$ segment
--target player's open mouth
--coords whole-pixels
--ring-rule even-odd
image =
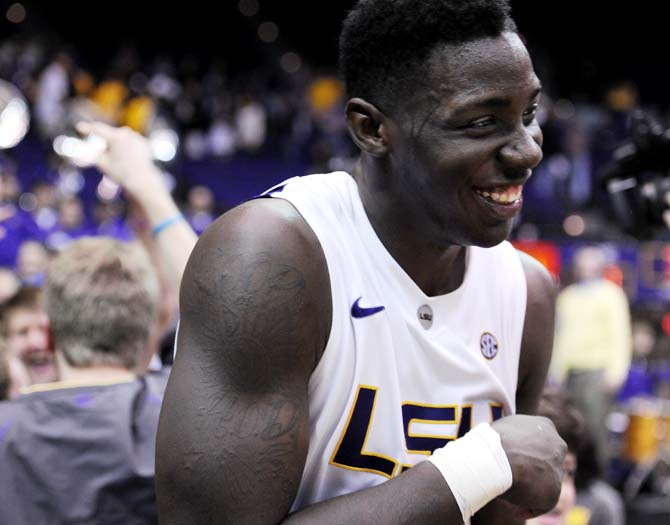
[[[486,200],[499,205],[512,205],[520,202],[522,194],[523,187],[519,185],[520,186],[498,186],[487,188],[482,188],[474,187],[475,192]]]
[[[523,202],[522,193],[523,185],[500,185],[502,186],[478,187],[472,187],[475,193],[489,215],[496,220],[508,221],[520,212]]]

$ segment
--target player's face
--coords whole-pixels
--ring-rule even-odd
[[[437,47],[429,58],[425,83],[417,86],[416,93],[393,118],[390,160],[393,172],[399,175],[397,188],[404,210],[436,245],[468,245],[493,246],[504,240],[511,232],[513,218],[521,210],[523,186],[542,157],[542,134],[535,117],[541,88],[526,49],[517,34],[505,33],[499,37],[478,40],[460,45],[450,45]]]

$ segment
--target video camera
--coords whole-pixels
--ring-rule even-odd
[[[639,238],[649,238],[664,224],[662,214],[670,208],[670,128],[666,129],[650,115],[642,111],[636,111],[631,118],[631,139],[620,146],[614,152],[612,162],[604,167],[601,173],[601,180],[609,195],[618,222],[625,230]]]

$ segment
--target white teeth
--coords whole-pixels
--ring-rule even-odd
[[[521,197],[522,192],[520,187],[511,187],[505,192],[489,192],[477,189],[474,190],[483,197],[496,202],[503,204],[507,204],[516,203]]]

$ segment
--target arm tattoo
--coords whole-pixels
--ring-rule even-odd
[[[302,467],[295,451],[306,450],[307,401],[306,384],[296,381],[314,362],[306,348],[306,326],[317,321],[317,311],[306,301],[305,278],[300,269],[276,261],[266,252],[252,258],[220,253],[221,269],[197,262],[190,290],[183,295],[182,313],[194,326],[185,327],[185,341],[198,349],[197,359],[189,359],[189,377],[196,378],[187,385],[197,404],[189,418],[194,439],[180,457],[182,474],[197,472],[203,467],[222,476],[215,488],[221,495],[217,499],[224,502],[228,516],[255,516],[259,519],[267,513],[287,512],[294,496]],[[263,489],[272,485],[274,508],[258,503],[264,498]]]

